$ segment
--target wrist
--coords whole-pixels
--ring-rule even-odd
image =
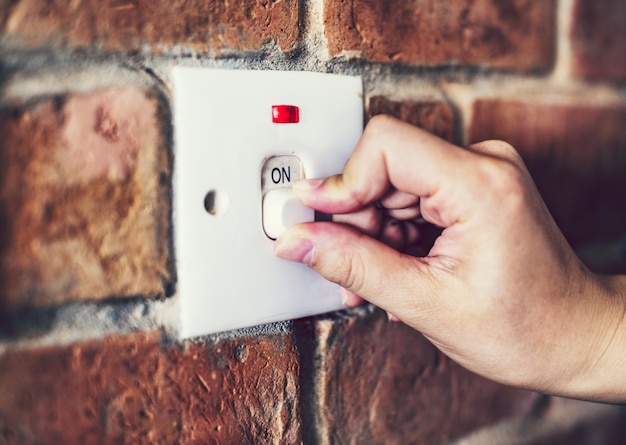
[[[573,378],[565,395],[593,400],[609,402],[623,402],[626,398],[626,276],[606,276],[589,273],[586,297],[582,299],[587,314],[586,327],[578,334],[586,346],[582,353],[583,362],[578,373]]]

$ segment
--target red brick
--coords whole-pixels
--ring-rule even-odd
[[[626,3],[622,0],[606,0],[602,1],[586,0],[577,0],[575,3],[572,33],[573,57],[574,71],[578,76],[589,79],[626,81],[626,19]]]
[[[8,444],[61,443],[94,443],[215,444],[220,443],[253,444],[300,444],[298,390],[298,357],[290,334],[278,334],[246,339],[225,340],[214,344],[198,344],[165,348],[160,344],[159,333],[134,334],[63,346],[9,352],[0,357],[0,442]]]
[[[165,295],[170,278],[168,245],[169,219],[169,161],[164,135],[168,123],[160,121],[160,106],[157,99],[140,90],[127,88],[103,90],[84,95],[74,95],[41,101],[33,106],[17,106],[0,114],[0,228],[0,303],[6,305],[44,305],[79,299],[97,299],[138,295]]]
[[[105,2],[81,1],[69,1],[41,2],[37,0],[0,0],[0,6],[4,13],[1,32],[13,42],[26,47],[55,46],[78,48],[94,48],[138,52],[149,46],[153,51],[170,50],[177,48],[199,52],[237,50],[259,50],[267,43],[274,43],[284,50],[290,50],[294,45],[298,36],[299,1],[295,0],[278,2],[268,1],[243,0],[227,2],[212,0],[189,1],[183,0],[109,0]]]
[[[336,1],[326,0],[324,15],[325,31],[331,56],[336,56],[345,51],[357,51],[363,59],[375,62],[393,62],[413,64],[438,65],[458,62],[473,65],[484,65],[489,67],[525,70],[550,68],[554,62],[555,22],[555,2],[551,0],[538,1],[526,0],[464,0],[449,2],[430,0],[416,0],[409,2],[401,0],[386,0]]]
[[[463,369],[449,360],[417,332],[403,324],[389,322],[384,312],[361,309],[341,317],[314,321],[311,328],[317,341],[316,381],[319,385],[317,398],[313,403],[312,416],[320,423],[320,443],[359,443],[376,444],[439,443],[500,419],[525,414],[538,398],[536,394],[499,385],[479,377]]]
[[[391,100],[383,96],[374,96],[369,99],[367,110],[367,114],[368,118],[382,114],[390,115],[435,134],[440,137],[449,141],[454,142],[455,138],[455,113],[448,102],[441,100],[430,100],[426,99],[418,101],[405,100],[401,101]]]
[[[626,232],[626,158],[626,108],[622,105],[609,105],[569,101],[551,102],[543,101],[537,97],[529,96],[523,99],[477,100],[473,106],[473,118],[469,130],[469,143],[487,139],[502,139],[509,142],[519,150],[536,182],[541,193],[559,225],[571,242],[576,245],[602,239],[613,239]]]

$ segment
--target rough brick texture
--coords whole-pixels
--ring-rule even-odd
[[[409,101],[411,100],[399,101],[391,100],[383,96],[374,96],[369,99],[369,103],[367,109],[367,117],[372,117],[381,114],[390,115],[431,132],[442,138],[452,142],[456,141],[455,134],[455,123],[456,121],[453,109],[448,103],[442,100],[430,100],[426,99],[418,101]]]
[[[0,357],[0,442],[7,444],[62,443],[67,444],[112,443],[196,444],[300,444],[298,390],[298,358],[290,334],[276,335],[165,349],[161,346],[158,333],[109,337],[104,341],[85,342],[67,346],[9,352]]]
[[[505,387],[483,379],[463,369],[449,360],[417,332],[403,324],[389,322],[383,311],[364,308],[357,313],[339,318],[314,321],[308,328],[311,339],[315,339],[318,356],[315,363],[316,381],[320,387],[310,415],[317,420],[319,427],[319,443],[399,444],[425,444],[438,443],[498,420],[527,413],[537,399],[537,394]]]
[[[478,100],[473,105],[473,119],[469,131],[469,143],[487,139],[504,139],[519,150],[557,222],[571,242],[576,245],[600,239],[611,239],[626,232],[626,158],[626,107],[577,102],[547,102],[538,97],[530,96],[524,99]]]
[[[575,4],[572,34],[572,40],[574,61],[574,70],[577,75],[590,79],[626,81],[626,31],[626,3],[622,0],[605,0],[601,1],[585,0],[577,0]]]
[[[512,68],[524,70],[549,68],[554,60],[555,4],[553,0],[536,1],[528,0],[465,0],[450,2],[431,0],[394,0],[338,1],[326,0],[324,13],[325,31],[331,56],[336,56],[345,51],[356,51],[362,58],[375,62],[390,62],[435,65],[457,62],[464,64],[477,64],[497,68]]]
[[[136,52],[147,47],[154,51],[169,50],[177,48],[199,52],[235,50],[258,50],[265,44],[274,43],[284,50],[292,49],[298,37],[299,0],[272,1],[242,0],[228,2],[213,0],[188,1],[178,0],[127,0],[42,2],[35,0],[0,0],[2,34],[11,44],[29,48],[43,46],[81,48],[95,48]]]
[[[45,100],[33,106],[16,106],[0,113],[0,302],[5,305],[41,305],[77,299],[98,299],[115,296],[164,295],[170,274],[168,270],[169,192],[169,160],[162,133],[167,127],[161,120],[158,101],[143,91],[128,88],[103,90],[84,95],[76,95]]]

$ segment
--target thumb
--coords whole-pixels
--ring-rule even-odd
[[[400,316],[410,310],[408,304],[415,310],[415,306],[419,304],[419,297],[425,295],[433,295],[428,290],[433,288],[427,265],[424,259],[403,254],[382,243],[347,226],[333,223],[318,222],[295,225],[288,230],[275,242],[274,253],[281,258],[306,264],[322,276],[384,309]]]

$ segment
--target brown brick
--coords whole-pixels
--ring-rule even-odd
[[[551,0],[540,1],[524,0],[462,0],[458,1],[416,0],[409,2],[401,0],[375,0],[338,2],[326,0],[324,15],[325,31],[331,56],[336,56],[345,51],[357,51],[363,59],[378,62],[394,62],[416,64],[435,65],[459,62],[465,64],[521,70],[546,69],[552,66],[555,52],[555,2]]]
[[[626,19],[626,3],[622,0],[606,0],[602,1],[584,0],[576,0],[574,10],[574,22],[572,30],[572,39],[574,62],[574,70],[577,75],[589,79],[605,79],[619,81],[626,81]]]
[[[469,130],[469,143],[487,139],[502,139],[509,142],[519,150],[536,182],[543,197],[558,223],[570,241],[576,245],[602,239],[613,239],[626,232],[626,158],[626,108],[622,105],[608,105],[578,102],[546,102],[537,97],[529,96],[524,99],[478,100],[473,104],[473,118]]]
[[[37,0],[0,0],[0,5],[5,12],[1,31],[10,42],[27,47],[54,46],[65,46],[73,48],[94,48],[135,52],[143,50],[147,46],[154,51],[169,50],[177,48],[199,52],[234,50],[257,50],[267,43],[274,43],[284,50],[292,49],[298,36],[299,0],[289,0],[280,2],[270,1],[241,0],[228,2],[213,0],[188,1],[184,0],[110,0],[99,2],[82,0],[74,1],[41,2]]]
[[[418,101],[413,101],[409,100],[399,101],[391,100],[383,96],[374,96],[369,99],[367,110],[367,114],[368,118],[382,114],[390,115],[431,132],[442,138],[452,142],[455,142],[455,113],[448,102],[441,100],[430,100],[426,99]]]
[[[17,106],[0,114],[0,235],[0,303],[19,306],[49,304],[78,299],[98,299],[115,296],[164,295],[170,274],[168,270],[169,192],[169,162],[163,136],[168,123],[159,119],[160,108],[157,99],[136,88],[102,90],[84,95],[72,95],[43,101],[33,106]]]
[[[61,443],[143,443],[166,444],[216,443],[257,444],[300,444],[298,390],[298,357],[290,334],[278,334],[246,339],[225,340],[215,344],[199,344],[176,348],[162,348],[158,333],[145,334],[140,333],[65,346],[7,352],[0,359],[0,442],[7,444]]]
[[[317,339],[316,381],[319,382],[318,397],[312,404],[312,417],[316,418],[320,426],[320,443],[351,443],[376,444],[439,443],[500,419],[520,415],[527,412],[538,398],[536,394],[499,385],[479,377],[459,367],[434,348],[422,335],[403,324],[389,322],[382,311],[364,308],[338,318],[313,321],[311,337]]]

